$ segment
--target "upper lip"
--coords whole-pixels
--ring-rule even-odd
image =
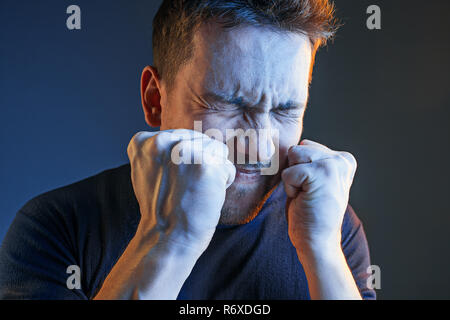
[[[248,174],[255,173],[259,173],[260,171],[260,169],[255,169],[245,168],[237,166],[236,165],[237,170],[244,173],[250,173]]]

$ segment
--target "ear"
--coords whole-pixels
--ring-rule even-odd
[[[145,115],[145,119],[148,125],[152,127],[161,127],[161,82],[156,68],[150,66],[146,66],[142,72],[141,81],[141,98],[143,110]]]

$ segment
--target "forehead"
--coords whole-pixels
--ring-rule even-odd
[[[239,92],[251,99],[261,99],[261,95],[270,95],[289,96],[301,100],[306,100],[311,60],[311,45],[308,37],[301,34],[277,31],[267,28],[247,26],[226,30],[213,23],[201,25],[195,33],[193,39],[193,56],[191,60],[182,71],[185,75],[183,81],[187,81],[189,86],[197,92],[208,91],[216,91],[223,93]]]

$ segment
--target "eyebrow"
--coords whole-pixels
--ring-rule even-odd
[[[211,92],[207,92],[207,93],[203,95],[206,100],[228,104],[234,105],[243,108],[250,108],[251,104],[245,98],[241,96],[230,96],[218,93]],[[301,109],[305,107],[305,103],[298,102],[290,100],[284,103],[280,103],[275,109],[284,110]]]

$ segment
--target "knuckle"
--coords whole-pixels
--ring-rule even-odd
[[[155,136],[155,137],[153,141],[152,148],[154,148],[154,152],[160,156],[166,158],[171,156],[171,149],[173,150],[172,148],[177,145],[175,142],[179,140],[176,135],[171,134],[173,133],[167,132],[162,132]]]
[[[194,166],[192,167],[196,169],[195,175],[197,179],[201,180],[205,180],[215,179],[218,175],[217,167],[216,169],[213,165],[209,165],[202,163],[202,164]]]
[[[177,149],[175,150],[180,153],[181,156],[186,156],[184,155],[188,152],[191,152],[191,141],[185,140],[183,140],[177,143],[176,144],[173,149]]]
[[[135,148],[139,147],[139,146],[142,142],[142,137],[144,133],[145,132],[137,132],[132,138],[129,145],[130,148]]]
[[[334,175],[338,170],[338,164],[333,158],[329,158],[322,161],[318,161],[316,164],[317,169],[321,171],[326,178],[328,178]]]
[[[287,169],[286,169],[282,171],[281,175],[281,179],[284,181],[286,181],[287,177],[288,179],[289,171],[288,173]]]
[[[171,142],[175,142],[175,137],[171,133],[167,132],[162,132],[153,138],[151,149],[152,147],[153,151],[149,152],[155,154],[155,159],[161,163],[161,164],[166,163],[171,159],[173,162],[174,151],[176,151],[178,147],[179,143],[175,144],[173,148],[170,148]]]
[[[223,143],[217,140],[213,139],[206,139],[205,143],[204,144],[205,152],[207,152],[213,155],[227,158],[229,153],[229,150],[227,146]]]
[[[341,152],[341,156],[349,163],[352,169],[352,170],[356,170],[358,164],[356,158],[351,153],[347,152],[343,151],[345,152]]]
[[[136,133],[133,138],[133,140],[137,142],[137,143],[142,142],[142,139],[143,141],[145,134],[146,136],[146,132],[142,131],[137,133]]]
[[[136,148],[135,144],[134,139],[132,139],[129,144],[127,148],[127,154],[129,159],[131,160],[134,156]]]
[[[291,146],[288,150],[288,159],[296,159],[294,158],[298,157],[300,149],[299,146]]]
[[[170,134],[166,132],[162,132],[153,137],[153,146],[158,150],[162,150],[166,148],[168,139],[170,135]]]
[[[292,177],[293,173],[292,171],[295,170],[291,168],[293,167],[289,168],[288,168],[282,171],[281,176],[282,181],[287,182],[291,180],[291,175]]]
[[[288,155],[294,154],[298,152],[299,147],[298,145],[295,145],[291,146],[288,150]]]
[[[132,138],[127,148],[127,153],[130,159],[134,158],[140,154],[142,149],[143,145],[147,138],[146,136],[146,132],[137,132]]]

